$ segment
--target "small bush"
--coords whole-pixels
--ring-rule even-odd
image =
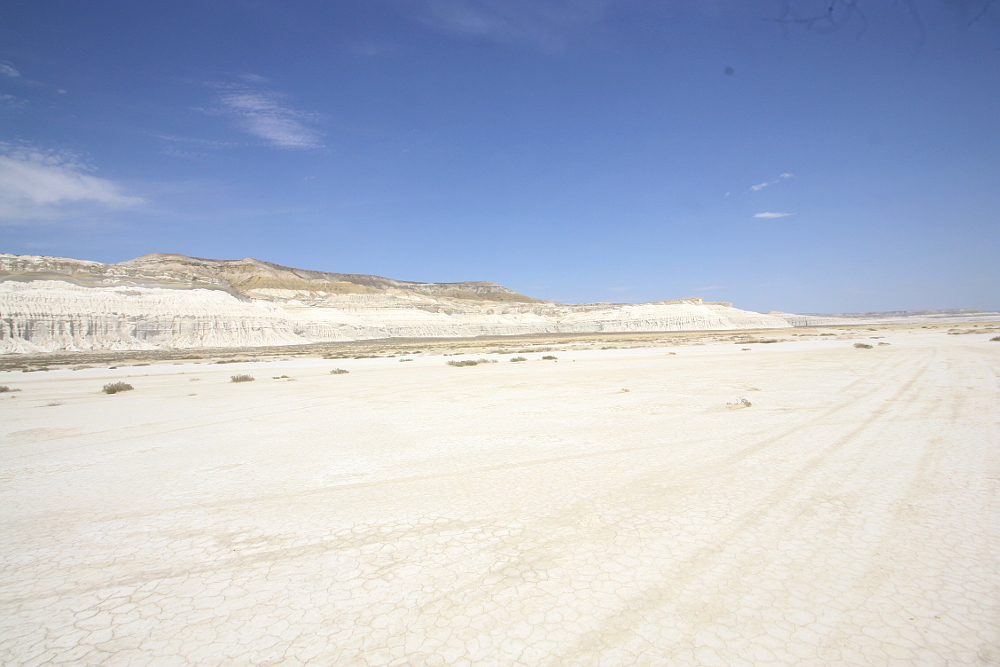
[[[481,364],[499,363],[497,361],[483,358],[476,360],[451,360],[445,363],[450,366],[462,367],[475,366]]]
[[[727,403],[727,407],[734,410],[739,409],[751,407],[752,403],[745,397],[741,397],[736,401],[731,403]]]
[[[237,374],[230,377],[230,382],[234,383],[255,381],[254,377],[247,374]]]
[[[886,342],[883,341],[878,343],[879,346],[887,346],[891,344],[887,342]]]
[[[1000,342],[1000,336],[996,336],[992,338],[989,340],[992,342]]]
[[[330,371],[330,374],[336,375],[341,374],[345,374],[349,373],[349,371],[345,369],[339,368],[335,368]]]
[[[401,362],[410,362],[414,360],[411,358],[402,358],[398,360]]]
[[[125,391],[129,391],[134,389],[133,385],[120,381],[119,382],[111,383],[104,385],[102,391],[107,394],[113,394]]]
[[[281,375],[283,376],[272,376],[272,379],[278,380],[279,379],[289,379],[289,376],[285,375]]]
[[[509,360],[512,362],[520,362],[527,361],[527,358],[526,358],[522,356],[517,356],[519,357],[514,357]]]
[[[217,364],[221,364],[242,363],[246,361],[247,360],[241,359],[227,359],[225,360],[221,360],[214,362]]]
[[[10,387],[6,386],[0,386],[0,393],[3,393],[11,391]]]
[[[557,357],[552,355],[546,355],[542,357],[542,360],[557,360]]]
[[[854,347],[860,349],[872,349],[873,345],[865,343],[859,343],[854,343]]]

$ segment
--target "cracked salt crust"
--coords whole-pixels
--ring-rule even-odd
[[[1000,665],[1000,428],[1000,345],[918,331],[869,352],[834,341],[771,346],[746,356],[730,346],[704,346],[667,358],[659,349],[559,353],[561,362],[449,367],[437,356],[402,365],[384,359],[336,360],[350,375],[329,376],[333,361],[307,360],[240,366],[259,381],[233,386],[227,367],[153,366],[131,376],[100,369],[0,374],[0,382],[23,390],[0,404],[0,660],[5,665]],[[109,397],[98,390],[111,377],[132,381],[137,390]],[[751,409],[731,411],[724,406],[749,385],[756,388]],[[202,378],[191,398],[191,373]],[[270,381],[283,373],[299,382]]]

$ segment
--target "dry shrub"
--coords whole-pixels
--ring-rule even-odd
[[[854,343],[854,347],[860,349],[872,349],[873,345],[865,343],[859,343]]]
[[[517,356],[519,357],[514,357],[509,360],[512,362],[520,362],[527,361],[527,358],[526,358],[522,356]]]
[[[751,407],[752,403],[745,397],[740,397],[736,402],[727,403],[727,407],[734,410],[739,409]]]
[[[125,391],[129,391],[135,389],[132,385],[121,381],[107,384],[103,387],[102,391],[107,394],[113,394]]]
[[[345,369],[339,368],[335,368],[330,371],[330,374],[336,375],[349,373],[349,371]]]
[[[481,364],[499,363],[497,361],[483,358],[476,360],[451,360],[446,363],[450,366],[461,367],[475,366]]]
[[[239,374],[231,376],[230,382],[234,383],[255,381],[254,377],[247,374]]]

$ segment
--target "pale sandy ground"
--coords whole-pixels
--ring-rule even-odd
[[[1000,345],[984,335],[953,336],[917,329],[885,332],[890,345],[860,351],[844,340],[735,345],[553,353],[560,359],[449,368],[443,358],[338,360],[294,359],[288,362],[0,373],[0,383],[23,391],[0,395],[0,661],[5,665],[906,665],[1000,665]],[[136,391],[111,396],[98,393],[105,381],[129,379]],[[230,384],[230,374],[254,374],[256,383]],[[742,395],[754,405],[731,411],[724,406]]]

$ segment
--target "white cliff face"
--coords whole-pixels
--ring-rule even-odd
[[[302,271],[251,260],[227,262],[160,254],[112,265],[58,258],[0,255],[0,354],[72,350],[266,346],[397,337],[460,337],[521,334],[786,328],[791,325],[781,317],[736,309],[726,304],[704,303],[699,299],[643,304],[562,304],[538,301],[491,283],[413,284],[376,277]]]
[[[46,352],[59,350],[130,349],[153,349],[163,347],[221,347],[275,345],[308,342],[295,334],[287,317],[274,305],[246,303],[225,292],[201,289],[185,290],[158,288],[109,287],[105,288],[84,287],[61,281],[46,280],[25,282],[0,282],[0,352]]]

